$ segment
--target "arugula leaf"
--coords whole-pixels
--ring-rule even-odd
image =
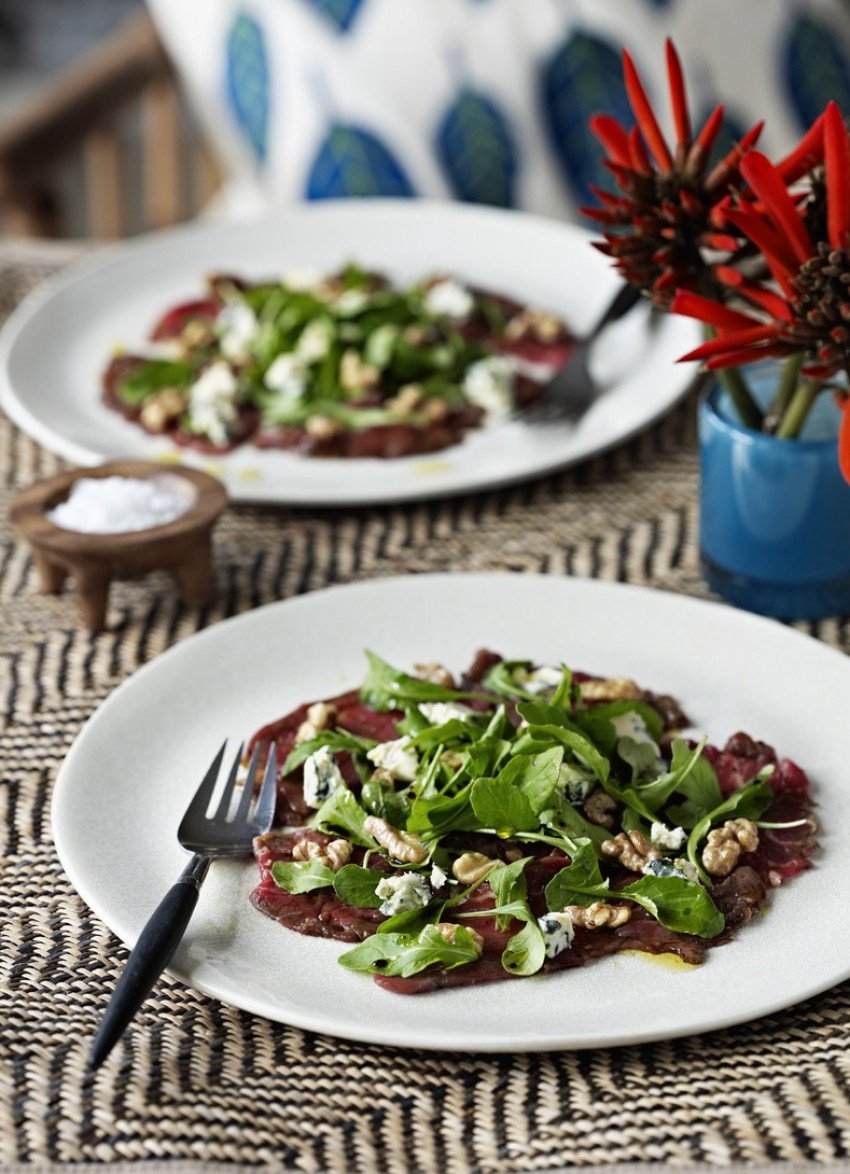
[[[512,936],[502,953],[501,959],[504,969],[511,973],[521,976],[529,976],[539,971],[545,962],[546,956],[545,940],[541,929],[536,920],[531,918],[518,933]]]
[[[420,972],[430,966],[439,964],[449,969],[477,960],[478,952],[469,931],[464,926],[458,925],[453,943],[448,942],[433,925],[427,925],[418,934],[388,933],[375,934],[341,956],[338,961],[343,966],[354,971],[391,976],[409,977]]]
[[[590,845],[583,845],[570,864],[555,875],[544,891],[549,910],[562,910],[570,905],[587,905],[614,897],[629,899],[646,909],[666,928],[707,938],[716,936],[724,928],[725,920],[708,893],[700,884],[683,877],[662,877],[646,876],[620,890],[611,892],[608,881],[602,878],[595,855]]]
[[[519,733],[513,748],[514,754],[538,753],[551,748],[553,743],[562,745],[571,751],[578,761],[591,769],[599,780],[605,785],[610,771],[610,763],[585,735],[576,730],[556,725],[546,724],[544,725],[530,725]]]
[[[420,834],[426,839],[433,839],[455,831],[474,830],[481,826],[479,819],[474,813],[471,801],[471,784],[467,784],[461,791],[451,796],[445,796],[440,794],[428,796],[422,795],[415,799],[407,824],[407,830]]]
[[[291,862],[277,861],[272,865],[271,874],[276,884],[290,893],[299,894],[334,885],[335,874],[328,866],[314,857],[306,861]]]
[[[296,745],[290,752],[281,770],[282,776],[286,776],[305,762],[307,758],[321,748],[326,746],[333,753],[348,751],[353,754],[363,755],[377,744],[374,740],[352,734],[340,729],[333,730],[329,729],[320,731],[314,736]]]
[[[436,683],[411,676],[395,668],[367,649],[366,654],[369,663],[369,667],[361,687],[361,697],[366,704],[383,711],[402,707],[406,703],[417,703],[423,701],[447,701],[472,698],[478,695],[447,688]]]
[[[480,778],[473,783],[471,791],[472,806],[481,828],[492,829],[502,838],[509,838],[519,831],[528,831],[538,826],[538,820],[527,797],[512,782],[498,778]]]
[[[725,928],[725,918],[703,886],[684,877],[660,877],[646,876],[620,890],[618,894],[638,903],[655,917],[662,925],[671,930],[695,935],[704,938],[714,938]]]
[[[514,679],[517,670],[528,671],[533,667],[531,660],[504,660],[488,669],[482,683],[487,690],[509,698],[524,698],[532,701],[537,700],[537,696],[518,685]]]
[[[333,793],[324,801],[311,820],[311,826],[325,831],[340,828],[347,833],[347,837],[351,842],[361,846],[373,848],[377,847],[375,840],[365,831],[364,824],[369,815],[359,804],[350,789],[343,784],[337,787]]]
[[[527,903],[527,883],[524,869],[533,857],[526,857],[491,871],[487,878],[496,900],[496,923],[503,928],[514,918],[525,923],[522,929],[512,936],[503,951],[501,959],[503,967],[511,973],[525,976],[538,972],[545,960],[545,941],[541,930]]]
[[[362,867],[356,864],[345,864],[333,877],[333,887],[336,894],[345,904],[359,908],[376,908],[380,906],[382,899],[376,896],[375,891],[377,885],[387,874],[383,872]]]
[[[131,369],[121,381],[117,389],[118,397],[126,404],[135,406],[141,404],[150,397],[168,387],[185,388],[191,383],[193,374],[192,369],[187,363],[168,360],[152,359]]]
[[[536,755],[517,755],[509,760],[498,776],[500,781],[508,781],[519,787],[536,814],[551,804],[552,798],[559,781],[564,752],[563,747],[558,746]]]
[[[384,786],[382,782],[371,778],[362,785],[360,793],[360,804],[368,813],[385,820],[394,827],[404,828],[410,815],[411,805],[405,791],[397,792]]]

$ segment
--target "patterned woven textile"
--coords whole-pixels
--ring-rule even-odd
[[[164,977],[105,1066],[92,1076],[84,1069],[89,1042],[127,955],[123,946],[85,906],[60,868],[51,839],[50,794],[59,764],[85,720],[127,675],[168,647],[224,617],[333,583],[408,572],[490,570],[594,577],[640,583],[690,595],[705,595],[697,566],[694,397],[644,436],[580,468],[521,487],[441,502],[333,511],[232,507],[216,530],[217,601],[203,612],[180,605],[164,575],[114,586],[108,632],[92,637],[80,627],[74,598],[41,596],[29,551],[9,530],[6,507],[12,494],[60,464],[2,419],[0,430],[0,902],[0,1162],[25,1170],[60,1162],[113,1172],[118,1164],[151,1174],[218,1166],[359,1174],[490,1174],[665,1163],[690,1171],[719,1166],[794,1171],[843,1163],[850,1155],[850,987],[848,983],[780,1014],[708,1036],[617,1049],[518,1055],[415,1053],[340,1041],[255,1018]],[[4,313],[67,256],[43,249],[0,252],[0,310]],[[831,644],[850,650],[848,624],[831,620],[800,627]]]

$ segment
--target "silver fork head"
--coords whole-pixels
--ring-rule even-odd
[[[242,760],[244,744],[239,749],[232,762],[225,785],[215,811],[211,816],[207,814],[217,784],[227,742],[221,746],[190,803],[178,829],[178,840],[188,851],[207,856],[234,856],[250,854],[253,839],[269,830],[274,815],[277,777],[277,757],[274,745],[270,748],[258,794],[254,798],[259,767],[259,745],[254,748],[236,809],[231,816],[234,795],[237,787],[239,767]]]

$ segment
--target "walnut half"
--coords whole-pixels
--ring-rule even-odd
[[[703,868],[713,877],[726,877],[733,871],[743,853],[755,851],[759,845],[759,833],[755,823],[748,819],[738,818],[726,822],[709,833],[702,855]]]
[[[660,859],[662,854],[658,848],[654,847],[643,833],[636,829],[628,833],[622,832],[612,839],[604,841],[601,846],[601,850],[605,855],[618,859],[623,866],[633,872],[641,872],[648,861]]]
[[[374,838],[389,854],[394,859],[404,863],[419,864],[427,857],[427,851],[418,836],[396,829],[385,820],[370,815],[364,822],[364,830]]]
[[[631,917],[631,909],[623,905],[612,905],[605,902],[595,902],[588,906],[568,906],[563,910],[570,915],[573,925],[590,930],[606,927],[615,928],[628,922]]]

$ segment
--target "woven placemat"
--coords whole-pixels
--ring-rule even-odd
[[[51,839],[49,805],[58,765],[87,717],[127,675],[161,651],[223,617],[334,583],[410,572],[492,570],[597,577],[645,584],[691,595],[706,595],[697,564],[694,401],[692,397],[644,436],[575,470],[504,491],[403,507],[321,511],[242,507],[228,510],[215,535],[217,600],[204,611],[180,605],[165,575],[113,587],[109,631],[94,638],[81,629],[73,596],[42,597],[29,553],[7,527],[8,499],[17,489],[60,468],[59,462],[0,419],[0,900],[0,1162],[40,1168],[50,1163],[156,1164],[159,1171],[205,1163],[356,1174],[490,1174],[664,1162],[680,1167],[842,1162],[850,1156],[850,983],[758,1023],[694,1038],[629,1048],[507,1056],[419,1053],[349,1043],[267,1022],[163,978],[125,1038],[95,1077],[84,1072],[88,1045],[127,954],[123,947],[77,896],[60,868]],[[22,252],[0,259],[0,311],[5,311],[58,263],[55,255]],[[836,646],[850,648],[847,623],[832,620],[799,627]]]

